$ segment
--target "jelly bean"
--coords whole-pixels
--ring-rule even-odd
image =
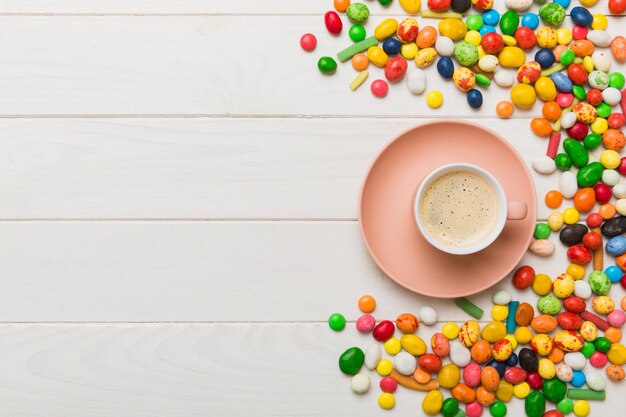
[[[324,16],[324,20],[326,28],[330,33],[334,35],[338,35],[342,31],[343,25],[341,19],[338,14],[334,11],[328,11]]]
[[[330,74],[335,72],[337,67],[337,63],[336,62],[332,57],[324,56],[319,59],[317,64],[318,68],[322,73],[326,74]]]
[[[500,28],[503,34],[512,35],[518,27],[520,19],[518,14],[513,10],[509,10],[503,14],[500,20]]]
[[[367,348],[365,352],[365,356],[364,363],[367,369],[372,370],[376,368],[381,358],[382,353],[380,345],[376,343],[371,343]]]
[[[360,370],[363,365],[365,357],[364,352],[360,348],[356,347],[349,348],[340,355],[339,362],[339,367],[342,372],[348,375],[356,375]]]
[[[388,341],[387,340],[392,337],[395,330],[395,326],[392,322],[388,320],[384,320],[379,323],[373,330],[373,338],[379,341],[382,342]]]
[[[442,19],[438,25],[438,29],[440,34],[449,38],[454,41],[458,41],[464,38],[467,32],[467,27],[461,20],[457,19]]]
[[[542,417],[545,411],[545,398],[543,394],[539,391],[533,391],[526,396],[525,401],[525,412],[528,417]],[[553,2],[549,4],[554,4]]]
[[[420,356],[426,353],[427,347],[425,342],[419,337],[413,334],[404,334],[400,339],[400,343],[403,349],[415,356]]]
[[[503,67],[514,68],[518,68],[525,63],[526,57],[525,53],[521,48],[514,46],[506,46],[498,53],[498,59],[500,63]]]
[[[536,94],[539,99],[543,101],[551,101],[555,99],[557,95],[556,87],[554,83],[549,77],[542,76],[537,79],[535,83]],[[500,72],[496,73],[496,77],[497,76]]]
[[[393,35],[397,31],[398,27],[398,23],[396,19],[391,18],[387,18],[380,23],[374,30],[374,36],[380,41],[381,41]]]
[[[418,14],[421,8],[421,0],[399,0],[400,5],[407,13],[412,14]]]

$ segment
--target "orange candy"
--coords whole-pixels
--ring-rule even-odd
[[[419,49],[422,49],[430,47],[434,45],[436,41],[437,37],[437,31],[434,27],[430,26],[423,26],[418,33],[417,37],[415,41]]]
[[[626,310],[626,296],[622,297],[622,298],[620,302],[620,305],[622,309],[622,310]]]
[[[496,111],[497,115],[501,118],[508,118],[513,114],[514,108],[512,103],[508,101],[504,100],[499,102],[496,106]]]
[[[560,349],[555,347],[553,351],[548,357],[549,360],[556,364],[561,362],[563,360],[564,356],[564,351]]]
[[[360,71],[366,70],[369,64],[369,60],[366,54],[364,53],[360,53],[355,55],[354,55],[351,60],[352,65],[355,70]]]
[[[581,40],[577,40],[570,44],[570,49],[574,52],[576,56],[581,57],[590,56],[594,52],[595,48],[593,43],[585,39]]]
[[[476,391],[476,398],[479,403],[485,407],[489,407],[495,400],[495,393],[487,390],[484,386],[480,385]]]
[[[618,328],[613,327],[609,327],[605,332],[604,336],[612,342],[610,343],[617,343],[621,341],[622,335],[622,331]]]
[[[549,101],[544,104],[542,110],[543,116],[548,120],[553,122],[558,120],[560,118],[562,111],[560,106],[554,101]]]
[[[465,384],[458,384],[451,389],[451,394],[455,399],[461,403],[468,404],[474,401],[476,397],[476,393],[472,388]]]
[[[424,384],[428,383],[431,379],[431,375],[419,367],[418,369],[416,369],[413,375],[414,379],[419,383]]]
[[[376,306],[376,302],[375,298],[370,295],[364,295],[359,298],[358,302],[358,306],[361,311],[365,313],[369,313],[373,312]]]
[[[607,129],[602,135],[602,140],[605,147],[610,150],[620,151],[626,144],[626,138],[624,134],[620,130],[614,129]]]
[[[563,196],[562,195],[559,191],[555,190],[551,190],[546,193],[545,197],[545,201],[546,205],[550,208],[558,208],[561,204],[563,200]]]
[[[350,5],[350,0],[334,0],[334,5],[335,9],[339,12],[345,12]]]
[[[553,130],[549,120],[545,118],[533,118],[531,122],[531,128],[534,133],[539,136],[544,137],[550,136]]]
[[[600,206],[598,211],[601,217],[606,220],[614,217],[616,213],[616,209],[615,206],[609,203],[607,203]]]
[[[587,212],[593,209],[596,203],[595,191],[591,188],[587,187],[588,188],[583,188],[577,191],[574,197],[574,207],[580,212]]]

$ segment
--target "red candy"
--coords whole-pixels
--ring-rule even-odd
[[[523,289],[527,288],[531,286],[534,280],[535,274],[535,270],[531,267],[527,265],[522,266],[515,271],[513,278],[513,285],[519,289]]]
[[[620,282],[620,283],[622,287],[622,288],[626,289],[626,274],[624,274],[621,279]]]
[[[600,183],[595,186],[594,187],[595,196],[597,201],[601,203],[606,203],[611,199],[612,195],[612,189],[608,185],[601,183]]]
[[[586,321],[590,321],[596,325],[600,330],[605,331],[610,327],[609,323],[598,316],[588,311],[583,311],[581,314],[581,318]]]
[[[597,233],[592,231],[587,233],[583,236],[582,242],[584,246],[592,251],[601,247],[603,242],[602,240],[602,236],[601,235]]]
[[[401,80],[404,76],[407,70],[407,61],[404,57],[397,56],[390,59],[385,66],[384,71],[385,76],[389,81],[393,82]]]
[[[587,225],[591,228],[600,227],[603,222],[603,220],[602,216],[598,213],[593,213],[589,214],[586,221]]]
[[[393,378],[389,377],[383,377],[380,381],[379,385],[382,391],[385,392],[390,393],[394,393],[396,390],[398,385],[396,381]]]
[[[451,4],[451,0],[428,0],[427,3],[428,8],[433,11],[438,12],[444,12],[448,10],[450,8]]]
[[[577,314],[581,313],[585,310],[586,306],[586,302],[582,298],[575,296],[570,296],[563,301],[563,305],[568,312]]]
[[[572,34],[574,39],[577,40],[581,40],[586,39],[588,31],[588,30],[585,26],[575,25],[574,25],[572,29]]]
[[[379,79],[373,81],[370,87],[371,91],[373,95],[379,98],[382,98],[386,96],[388,92],[389,88],[389,87],[386,81]]]
[[[571,262],[579,265],[584,266],[590,263],[592,259],[592,255],[590,251],[586,247],[582,245],[575,245],[570,247],[567,251],[567,256],[570,261]]]
[[[327,11],[324,17],[325,26],[330,33],[334,35],[338,35],[342,31],[343,25],[341,19],[338,14],[334,11]]]
[[[384,320],[374,327],[373,332],[373,336],[377,341],[384,342],[391,338],[393,336],[395,329],[394,323],[388,320]]]
[[[608,6],[611,13],[617,14],[621,14],[625,12],[626,12],[626,0],[609,0]]]
[[[567,133],[569,137],[579,140],[583,140],[588,133],[589,129],[588,125],[584,123],[580,122],[576,122],[573,126],[566,130]]]
[[[608,117],[607,121],[609,127],[613,129],[618,129],[622,127],[626,122],[626,117],[621,113],[613,113]]]
[[[308,52],[312,51],[316,48],[317,42],[316,36],[310,33],[307,33],[301,36],[300,43],[302,49]]]
[[[583,85],[587,83],[588,79],[588,74],[582,65],[574,63],[568,66],[567,73],[568,76],[573,83],[579,85]]]
[[[576,314],[569,312],[560,312],[557,316],[557,321],[560,327],[565,330],[577,330],[581,328],[583,322],[581,318]]]
[[[522,49],[532,49],[536,44],[536,36],[533,30],[525,26],[520,26],[516,31],[514,35],[518,45]]]
[[[621,160],[620,164],[617,169],[618,172],[623,175],[626,175],[626,157],[622,157]]]
[[[481,41],[481,45],[487,54],[495,54],[502,50],[504,46],[504,42],[502,37],[500,34],[493,32],[488,32],[482,37]]]
[[[557,410],[549,410],[544,413],[542,417],[564,417],[564,415],[561,411]]]
[[[538,372],[535,371],[527,373],[526,382],[530,385],[531,389],[536,390],[542,389],[543,381],[541,377]]]
[[[587,93],[586,99],[588,103],[595,107],[596,106],[603,102],[603,98],[602,93],[600,90],[596,89],[590,89]]]
[[[442,361],[440,357],[434,354],[428,353],[419,356],[418,361],[419,367],[428,373],[434,373],[439,371],[442,367]]]
[[[519,367],[513,366],[515,367],[510,367],[505,371],[504,375],[504,379],[508,382],[515,385],[525,381],[527,376],[527,372],[523,369]]]
[[[608,360],[607,356],[604,352],[597,351],[593,353],[589,359],[591,365],[597,368],[602,368],[607,364]]]

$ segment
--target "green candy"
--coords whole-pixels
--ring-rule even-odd
[[[573,400],[572,400],[568,398],[563,399],[557,403],[557,409],[563,413],[564,414],[568,414],[572,412],[573,410]]]
[[[508,35],[513,35],[517,29],[519,25],[519,20],[520,22],[519,16],[515,10],[509,10],[503,14],[500,20],[500,28],[503,34]]]
[[[441,410],[441,414],[445,417],[452,417],[456,416],[456,415],[459,410],[459,403],[456,399],[451,397],[443,401],[443,404]]]
[[[607,118],[609,117],[612,111],[611,106],[604,102],[602,102],[595,108],[598,114],[598,117]]]
[[[561,311],[562,305],[560,300],[556,297],[552,295],[547,295],[540,298],[537,303],[537,307],[541,313],[551,315],[555,315]]]
[[[575,59],[575,53],[570,49],[566,49],[561,55],[560,59],[560,63],[566,66],[567,66],[573,63]]]
[[[541,391],[532,391],[525,399],[525,410],[527,417],[542,417],[545,412],[545,400],[544,396]]]
[[[389,5],[392,1],[393,0],[379,0],[379,3],[384,6],[385,6]]]
[[[356,375],[360,370],[364,362],[365,357],[364,353],[360,348],[356,347],[351,347],[341,354],[339,361],[339,367],[342,372],[348,375]]]
[[[369,9],[365,4],[361,3],[353,3],[347,8],[346,13],[348,18],[354,23],[363,23],[368,19],[369,15]]]
[[[560,153],[555,156],[554,162],[555,161],[556,168],[563,170],[563,171],[567,171],[571,168],[572,164],[571,158],[566,154],[564,153]]]
[[[595,185],[600,179],[604,168],[599,162],[593,162],[580,169],[577,174],[577,182],[580,187],[590,187]]]
[[[542,6],[539,11],[539,14],[542,20],[547,24],[553,26],[558,26],[562,24],[566,16],[566,12],[564,8],[560,5],[556,3],[549,3]]]
[[[468,29],[469,30],[474,30],[478,31],[479,30],[483,27],[484,23],[482,17],[482,15],[476,14],[472,14],[468,16],[467,17],[465,22]]]
[[[563,147],[565,151],[570,158],[574,166],[581,168],[587,165],[589,161],[589,156],[587,151],[583,145],[578,141],[574,139],[570,138],[566,138],[563,142]]]
[[[567,390],[567,385],[563,382],[556,378],[544,381],[542,389],[546,399],[552,402],[557,403],[565,398]]]
[[[546,239],[550,236],[551,232],[551,230],[549,227],[546,223],[537,223],[535,227],[534,234],[534,238],[537,239]]]
[[[623,74],[618,72],[614,72],[609,75],[609,86],[612,87],[616,88],[620,90],[624,87],[625,83],[625,78]]]
[[[337,63],[332,57],[324,56],[319,59],[317,64],[319,71],[325,74],[330,74],[335,72],[337,68]]]
[[[454,57],[461,65],[466,66],[470,66],[474,64],[478,61],[478,50],[476,46],[466,41],[462,41],[457,43],[454,49]]]
[[[338,313],[332,313],[328,319],[328,324],[331,329],[335,331],[340,331],[344,329],[346,324],[346,320],[344,316],[342,314]]]
[[[478,85],[485,88],[489,87],[491,85],[491,81],[486,75],[482,74],[476,74],[475,77],[477,86]]]
[[[594,344],[588,341],[585,341],[582,350],[581,348],[581,353],[587,358],[591,357],[595,352],[596,348]]]
[[[496,401],[491,405],[489,410],[491,415],[494,417],[504,417],[507,413],[507,408],[505,404],[500,401]]]
[[[583,143],[584,147],[588,150],[592,150],[596,148],[601,144],[602,140],[602,136],[599,134],[595,133],[591,133],[584,138]]]
[[[579,85],[574,85],[572,91],[573,95],[580,100],[584,100],[586,97],[587,93],[584,87]]]
[[[595,270],[590,273],[588,280],[590,286],[592,290],[595,294],[602,295],[606,295],[610,291],[611,285],[610,279],[608,277],[603,271],[599,270]]]
[[[598,338],[594,341],[594,345],[597,350],[601,352],[605,353],[609,351],[611,347],[611,343],[609,339],[603,336]]]
[[[349,31],[349,35],[350,39],[354,42],[359,42],[365,39],[366,35],[366,31],[364,27],[359,24],[355,24],[350,27]]]

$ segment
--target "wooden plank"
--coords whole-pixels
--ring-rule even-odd
[[[256,415],[260,417],[333,415],[344,417],[358,415],[384,416],[389,414],[376,405],[379,378],[373,371],[363,370],[372,380],[369,393],[358,397],[349,390],[349,378],[338,371],[336,361],[342,351],[353,344],[366,348],[371,339],[352,330],[336,334],[320,324],[267,325],[251,324],[195,325],[55,325],[13,325],[0,327],[0,364],[4,370],[0,374],[2,415],[13,416],[48,417],[51,413],[68,417],[137,416],[169,417],[173,415],[187,417]],[[621,415],[619,396],[624,386],[607,380],[607,401],[591,401],[592,415]],[[425,394],[401,388],[396,393],[395,415],[410,415],[418,410]],[[514,398],[507,404],[509,415],[523,415],[523,400]],[[420,327],[418,334],[427,339],[433,330]]]
[[[367,168],[386,143],[401,132],[428,119],[168,119],[164,120],[94,119],[0,119],[3,134],[0,140],[0,192],[4,197],[0,209],[0,218],[9,219],[329,219],[355,220],[357,216],[358,193]],[[504,135],[522,155],[529,165],[533,159],[545,153],[546,141],[530,132],[529,120],[512,120],[488,119],[477,122]],[[558,185],[558,172],[548,176],[536,175],[533,170],[539,203],[539,218],[546,218],[550,211],[543,203],[544,193]]]
[[[410,293],[387,278],[374,264],[363,246],[357,222],[180,222],[0,222],[0,275],[8,278],[0,297],[0,318],[4,321],[267,321],[325,321],[331,312],[340,311],[353,321],[359,316],[355,303],[361,294],[370,293],[379,298],[377,317],[393,317],[402,311],[416,311],[419,306],[434,303],[440,311],[441,320],[465,320],[468,316],[453,305],[451,300],[436,300]],[[567,264],[563,246],[557,242],[559,250],[552,258],[540,259],[530,254],[522,261],[553,277],[563,272]],[[489,312],[492,289],[472,298]],[[515,293],[514,297],[536,303],[536,295],[530,291]],[[505,279],[497,288],[511,288],[510,279]],[[612,295],[619,300],[623,291],[616,286]]]
[[[446,95],[442,109],[432,110],[426,106],[424,97],[409,94],[404,81],[391,86],[389,96],[383,100],[372,97],[367,84],[353,93],[347,86],[356,74],[349,63],[342,64],[334,76],[322,75],[315,66],[320,55],[333,55],[351,43],[345,32],[339,40],[324,32],[322,19],[315,16],[5,16],[0,27],[0,45],[6,64],[0,67],[0,116],[137,115],[203,115],[218,116],[283,115],[291,117],[327,116],[340,117],[348,115],[384,117],[494,117],[496,103],[509,96],[509,91],[494,86],[488,90],[482,112],[472,111],[466,103],[465,96],[451,81],[443,82],[433,66],[427,69],[430,89],[439,89]],[[297,40],[306,30],[319,34],[318,49],[310,54],[302,51]],[[237,46],[239,40],[256,39],[261,33],[263,41],[258,47],[242,49]],[[531,111],[517,111],[515,117],[529,117],[541,113],[538,105]],[[370,80],[384,77],[381,68],[371,68]],[[620,33],[618,20],[611,19],[610,33]],[[367,26],[370,32],[379,19],[373,19]],[[433,19],[422,21],[422,25],[436,23]],[[624,71],[625,65],[613,67]]]

